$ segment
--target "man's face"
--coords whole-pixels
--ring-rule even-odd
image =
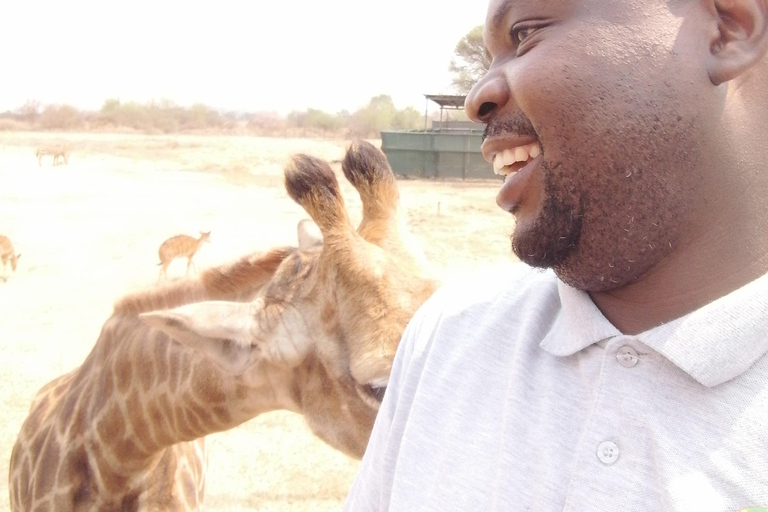
[[[641,276],[670,253],[683,238],[699,199],[700,162],[705,135],[704,129],[717,114],[718,101],[701,61],[708,50],[696,25],[699,15],[692,0],[492,0],[485,28],[485,41],[493,60],[490,72],[466,98],[469,116],[488,123],[482,153],[499,167],[522,145],[528,160],[502,169],[503,173],[511,171],[499,193],[497,203],[517,218],[511,244],[518,258],[534,266],[553,267],[562,280],[580,289],[596,292],[620,287]]]

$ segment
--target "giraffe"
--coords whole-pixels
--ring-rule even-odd
[[[320,230],[322,243],[301,243],[299,248],[281,247],[206,270],[195,277],[120,298],[84,365],[44,386],[35,399],[11,455],[9,490],[12,511],[111,510],[183,511],[201,508],[205,481],[205,435],[234,427],[264,412],[281,409],[302,414],[313,433],[336,449],[360,459],[384,393],[396,349],[408,320],[439,284],[405,226],[394,176],[383,154],[366,142],[355,142],[348,150],[341,166],[345,176],[359,192],[364,212],[357,230],[351,225],[335,174],[325,161],[297,154],[285,169],[285,185],[290,197],[305,209]]]

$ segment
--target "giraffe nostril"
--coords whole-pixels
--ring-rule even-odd
[[[491,102],[485,102],[479,107],[478,112],[478,117],[483,118],[489,114],[496,109],[497,105]]]

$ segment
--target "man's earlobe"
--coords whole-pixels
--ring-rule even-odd
[[[713,39],[710,44],[710,61],[708,67],[709,77],[713,84],[717,85],[734,79],[763,59],[768,49],[768,0],[710,0],[716,12],[717,31],[713,33]]]

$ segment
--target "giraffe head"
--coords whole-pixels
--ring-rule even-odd
[[[200,231],[199,244],[203,243],[204,242],[210,242],[210,239],[211,231],[206,232]]]
[[[394,355],[406,325],[419,306],[432,294],[437,285],[420,250],[411,240],[400,214],[399,197],[394,176],[383,154],[369,143],[359,142],[350,146],[342,165],[345,176],[360,194],[364,217],[357,229],[351,224],[335,174],[326,162],[304,155],[295,156],[285,170],[285,185],[290,197],[308,212],[320,233],[310,237],[311,224],[299,225],[299,249],[282,263],[254,302],[211,301],[194,303],[168,310],[141,314],[143,320],[170,334],[176,340],[207,356],[228,373],[241,376],[247,381],[258,382],[271,375],[274,396],[287,398],[275,407],[301,411],[315,433],[334,447],[354,456],[361,457],[390,376]],[[275,380],[274,375],[286,376]]]

